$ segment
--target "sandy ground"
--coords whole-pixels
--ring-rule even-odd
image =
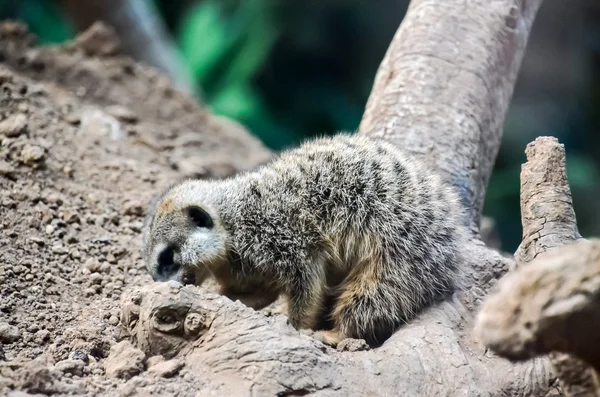
[[[193,395],[195,376],[176,364],[143,363],[133,352],[125,352],[121,363],[106,363],[109,352],[116,342],[115,332],[119,317],[119,298],[127,286],[150,282],[141,259],[141,229],[148,202],[166,186],[185,176],[219,177],[252,167],[269,159],[269,152],[239,126],[213,116],[176,91],[158,74],[127,59],[112,55],[114,46],[101,35],[89,35],[65,46],[39,49],[23,26],[9,23],[0,27],[0,246],[0,395],[52,394],[89,395]],[[123,365],[133,376],[116,377],[114,366]]]

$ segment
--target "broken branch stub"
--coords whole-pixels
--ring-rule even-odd
[[[522,166],[521,177],[521,191],[520,195],[523,232],[523,239],[515,254],[515,258],[518,264],[527,263],[535,259],[537,255],[551,248],[557,247],[575,241],[581,237],[578,231],[575,213],[573,207],[570,189],[566,173],[566,159],[564,147],[555,137],[539,137],[528,145],[526,149],[527,162]]]

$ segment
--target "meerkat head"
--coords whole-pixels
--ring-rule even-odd
[[[176,280],[184,284],[201,284],[208,275],[210,268],[226,260],[229,235],[225,229],[214,205],[213,192],[209,183],[204,181],[185,181],[170,188],[159,197],[147,219],[144,232],[143,254],[146,266],[154,281]]]

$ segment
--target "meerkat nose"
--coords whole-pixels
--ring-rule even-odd
[[[179,272],[182,265],[175,260],[175,250],[173,246],[169,246],[159,253],[157,260],[157,269],[158,277],[166,280],[170,279]]]

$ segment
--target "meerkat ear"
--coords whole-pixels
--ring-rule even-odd
[[[205,210],[200,207],[196,206],[187,207],[186,212],[190,220],[196,227],[209,229],[214,226],[214,222],[212,218]]]

